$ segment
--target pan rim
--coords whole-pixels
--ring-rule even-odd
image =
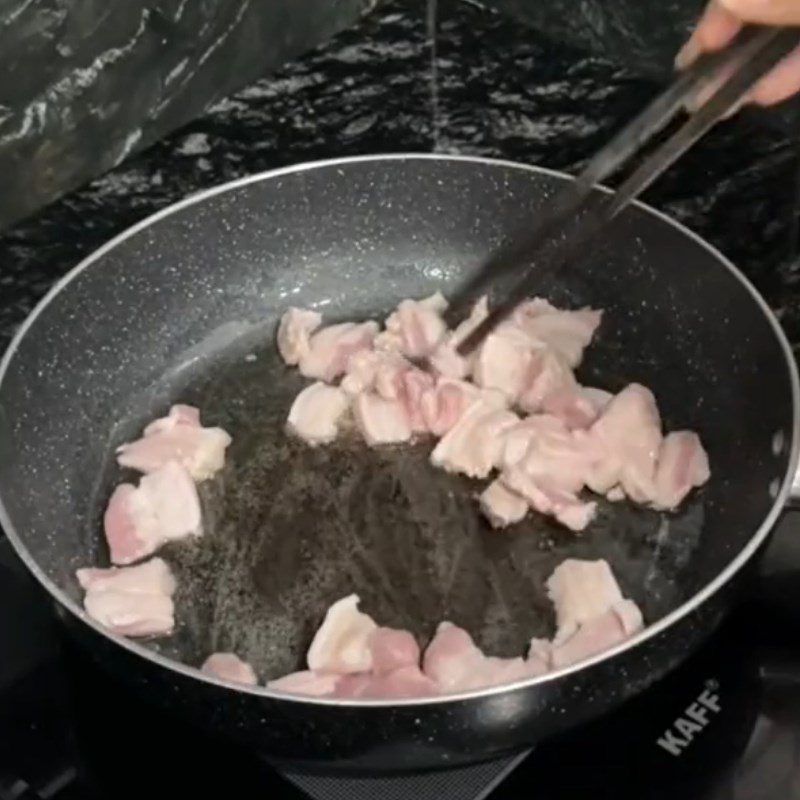
[[[109,632],[96,622],[41,569],[20,537],[8,513],[0,486],[0,523],[17,555],[40,584],[59,605],[101,636],[160,667],[215,686],[275,701],[349,708],[418,707],[484,699],[547,684],[615,657],[659,635],[701,606],[731,580],[750,560],[772,530],[790,495],[800,456],[800,379],[792,348],[775,315],[747,277],[723,254],[696,233],[663,212],[640,201],[634,201],[631,205],[677,230],[705,250],[747,290],[766,318],[783,352],[790,377],[793,414],[791,444],[788,466],[772,506],[755,532],[730,563],[699,591],[664,617],[618,645],[577,663],[543,675],[497,686],[434,697],[379,700],[303,697],[269,689],[265,685],[247,686],[211,676],[197,668],[166,657],[135,641]],[[458,162],[544,174],[567,182],[574,177],[561,171],[502,159],[467,155],[400,152],[332,158],[300,163],[249,175],[194,193],[148,216],[121,232],[84,258],[56,282],[37,304],[17,330],[0,362],[0,390],[21,342],[50,303],[79,275],[120,244],[162,219],[215,196],[249,185],[300,172],[369,162],[429,160]],[[600,186],[601,191],[613,193],[608,187]]]

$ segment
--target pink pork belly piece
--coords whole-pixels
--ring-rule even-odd
[[[524,456],[511,466],[519,467],[543,489],[561,491],[575,494],[583,489],[587,475],[594,463],[595,449],[589,437],[581,432],[570,431],[564,425],[558,426],[544,422],[539,425],[538,431],[531,438]],[[503,457],[509,451],[507,442]]]
[[[385,399],[374,393],[365,393],[357,395],[353,400],[352,406],[355,423],[366,443],[371,446],[400,443],[409,441],[412,435],[412,428],[410,420],[403,402],[399,399],[391,400]]]
[[[147,425],[143,431],[143,436],[149,436],[153,434],[174,429],[177,425],[185,425],[197,428],[201,428],[200,411],[195,407],[184,404],[176,404],[170,407],[167,417],[157,419]]]
[[[434,436],[441,437],[455,425],[473,401],[482,396],[482,391],[472,384],[465,381],[440,377],[436,382],[435,387],[425,390],[420,399],[420,409],[425,426]]]
[[[229,434],[219,427],[205,428],[200,425],[199,411],[191,406],[175,405],[170,410],[168,416],[154,421],[145,428],[143,437],[133,442],[123,444],[117,450],[117,461],[120,466],[134,469],[143,473],[149,473],[161,468],[169,461],[179,461],[196,481],[201,481],[210,478],[225,465],[225,452],[231,441]]]
[[[639,503],[652,502],[655,498],[655,471],[662,440],[660,415],[652,391],[638,384],[630,384],[612,399],[600,417],[589,430],[600,455],[596,465],[587,477],[587,484],[595,493],[604,494],[618,484],[630,499]]]
[[[484,295],[474,305],[468,318],[462,321],[455,330],[446,336],[429,357],[430,364],[440,375],[455,379],[466,378],[471,374],[474,361],[475,353],[465,357],[459,354],[456,349],[459,344],[489,315],[488,300]]]
[[[293,366],[298,364],[303,357],[308,355],[310,348],[310,336],[322,325],[322,316],[314,311],[300,309],[292,307],[285,312],[279,324],[277,334],[277,346],[280,354],[286,364]]]
[[[295,435],[312,445],[332,442],[337,436],[342,419],[350,407],[350,397],[341,389],[318,381],[302,390],[295,399],[290,410],[287,422],[288,429]]]
[[[402,374],[414,366],[398,352],[375,350],[361,350],[349,358],[346,369],[346,373],[342,379],[340,386],[348,395],[354,395],[375,390],[382,396],[393,400],[396,396],[396,388],[398,380]]]
[[[434,637],[426,649],[423,658],[423,672],[438,685],[441,692],[448,693],[477,689],[516,681],[542,674],[547,669],[539,659],[527,660],[520,657],[507,659],[485,656],[466,631],[448,622],[441,622]]]
[[[176,588],[176,582],[166,562],[159,557],[155,557],[135,567],[85,568],[76,570],[76,576],[83,590],[105,591],[110,590],[133,594],[172,595]]]
[[[402,405],[413,433],[425,433],[429,432],[422,406],[423,397],[434,389],[434,379],[432,375],[412,367],[396,377],[394,393]]]
[[[442,316],[448,305],[441,293],[437,292],[429,297],[419,301],[408,299],[401,301],[396,310],[385,320],[385,332],[378,335],[375,344],[376,348],[398,351],[412,358],[421,358],[429,356],[446,334],[447,328]]]
[[[594,423],[613,397],[611,393],[598,389],[577,386],[572,388],[562,389],[547,395],[542,402],[542,410],[546,413],[557,417],[563,421],[568,429],[587,429]]]
[[[257,685],[257,677],[251,665],[241,659],[233,653],[220,652],[210,655],[201,666],[201,671],[218,678],[229,681],[249,685]]]
[[[531,371],[534,358],[534,351],[528,339],[515,328],[501,326],[487,337],[476,351],[472,374],[475,384],[484,388],[501,391],[508,399],[510,404],[515,404],[531,381]]]
[[[267,682],[266,687],[291,694],[320,697],[332,695],[338,683],[342,678],[340,674],[316,672],[311,670],[302,670]]]
[[[124,568],[98,569],[92,568],[77,570],[77,576],[80,584],[85,589],[84,608],[89,616],[111,632],[128,637],[143,637],[167,635],[174,629],[174,607],[172,598],[175,588],[175,582],[166,563],[159,559],[153,559],[145,564]]]
[[[480,509],[493,528],[503,528],[521,521],[527,514],[529,507],[528,502],[521,496],[507,488],[498,478],[491,483],[479,496]]]
[[[582,624],[609,611],[622,602],[624,598],[608,563],[604,560],[594,560],[567,559],[558,565],[546,583],[548,594],[555,607],[557,629],[556,644],[571,635]]]
[[[373,699],[386,700],[430,697],[439,693],[438,685],[422,672],[417,664],[399,668],[381,675],[366,673],[343,676],[337,683],[333,696],[343,699]]]
[[[160,468],[142,477],[138,489],[131,484],[120,484],[112,494],[104,516],[104,529],[110,552],[111,561],[115,564],[129,564],[149,555],[167,542],[200,535],[202,531],[201,508],[195,484],[187,470],[176,461],[170,461]]]
[[[500,467],[506,467],[515,466],[521,462],[527,454],[534,442],[551,433],[561,434],[566,432],[567,428],[562,420],[554,416],[546,414],[536,414],[525,417],[505,433]]]
[[[518,406],[529,414],[543,409],[545,401],[550,395],[567,391],[575,391],[578,385],[570,367],[556,351],[543,347],[532,351],[526,374],[523,383],[523,387],[518,397]]]
[[[350,358],[359,352],[371,349],[379,326],[373,321],[363,323],[342,323],[323,328],[315,333],[310,339],[308,352],[299,359],[299,370],[305,377],[330,383],[346,371]]]
[[[373,664],[373,651],[371,645],[371,636],[378,627],[371,617],[358,610],[359,596],[352,594],[332,604],[326,613],[325,617],[312,642],[307,654],[307,662],[309,669],[315,672],[335,673],[340,675],[371,671]]]
[[[663,510],[671,510],[676,508],[693,488],[702,486],[710,479],[710,473],[708,457],[696,433],[689,431],[680,431],[668,434],[662,441],[659,453],[655,477],[655,492],[652,503],[655,508]]]
[[[552,516],[567,528],[576,531],[584,530],[594,518],[597,509],[596,502],[582,502],[574,493],[560,489],[539,485],[520,465],[504,468],[499,479],[508,489],[523,497],[532,509],[544,515]]]
[[[574,368],[580,364],[584,350],[590,343],[602,320],[602,311],[586,308],[578,310],[560,310],[541,298],[535,298],[518,306],[510,319],[532,339],[540,342],[559,355],[566,362],[567,366]]]
[[[643,627],[641,612],[632,600],[623,600],[607,611],[584,622],[568,637],[552,648],[550,658],[551,667],[556,669],[577,663],[609,649],[631,637]]]
[[[368,643],[372,657],[372,673],[378,675],[387,674],[405,667],[418,666],[420,659],[420,650],[415,638],[409,631],[382,627],[378,627],[370,634]]]
[[[448,431],[433,450],[430,459],[433,464],[449,472],[459,472],[474,478],[484,478],[501,462],[505,433],[520,421],[513,412],[503,408],[499,408],[484,396],[473,402],[460,418],[454,427]]]

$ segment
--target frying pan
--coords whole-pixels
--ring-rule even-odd
[[[634,379],[654,389],[668,429],[699,430],[711,456],[712,481],[675,514],[663,515],[623,504],[603,505],[594,526],[579,536],[532,517],[508,532],[491,532],[477,515],[471,482],[431,469],[425,447],[376,451],[344,442],[325,448],[308,449],[287,437],[282,426],[292,398],[303,382],[275,357],[274,326],[288,305],[315,307],[330,320],[382,317],[402,298],[456,290],[488,253],[533,220],[568,176],[511,163],[449,156],[398,155],[328,161],[257,175],[196,195],[138,224],[86,259],[47,295],[15,337],[0,368],[0,520],[21,559],[50,595],[68,630],[93,659],[141,694],[273,759],[335,769],[380,770],[432,768],[501,756],[599,715],[650,685],[685,658],[720,622],[790,494],[798,456],[798,375],[789,346],[774,317],[748,281],[718,252],[670,219],[638,203],[623,214],[614,234],[588,261],[543,283],[540,293],[556,304],[605,308],[604,323],[581,368],[581,380],[615,391]],[[213,679],[195,668],[213,650],[233,650],[253,663],[263,680],[297,668],[328,604],[353,590],[380,623],[411,629],[423,643],[442,618],[464,626],[493,655],[519,655],[531,636],[552,634],[552,612],[542,584],[555,565],[568,556],[608,559],[626,594],[640,603],[650,627],[632,639],[578,665],[520,683],[434,699],[396,702],[302,699]],[[112,486],[127,476],[114,466],[113,449],[176,400],[198,404],[207,424],[224,426],[235,438],[222,474],[202,488],[206,530],[202,539],[162,550],[178,576],[177,631],[167,639],[139,643],[110,635],[84,615],[73,571],[80,566],[108,563],[99,520]]]

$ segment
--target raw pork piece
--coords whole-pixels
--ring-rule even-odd
[[[499,479],[506,488],[523,497],[532,509],[542,514],[552,516],[566,527],[575,531],[584,530],[595,516],[597,507],[595,502],[583,502],[573,492],[539,485],[520,465],[504,468]]]
[[[166,562],[157,556],[135,567],[86,568],[78,569],[76,575],[80,585],[85,591],[114,591],[135,594],[172,596],[176,587],[176,582]]]
[[[499,408],[505,406],[505,398],[498,392],[483,390],[468,382],[462,380],[439,377],[434,388],[425,391],[420,400],[420,408],[426,427],[433,435],[441,437],[453,427],[474,401],[482,399],[494,407]]]
[[[570,636],[584,622],[604,614],[622,602],[624,598],[608,563],[604,560],[593,561],[574,559],[565,559],[554,571],[546,583],[548,594],[555,608],[557,626],[556,643]]]
[[[662,441],[659,453],[655,477],[655,491],[652,504],[656,509],[671,510],[677,507],[685,498],[692,488],[701,486],[707,482],[710,477],[708,457],[696,433],[689,431],[680,431],[668,434]]]
[[[104,516],[104,528],[112,563],[124,565],[132,563],[154,552],[163,544],[190,536],[198,536],[202,532],[200,503],[195,484],[187,470],[178,461],[169,461],[165,465],[141,478],[138,488],[128,483],[120,484],[112,494]]]
[[[233,653],[220,652],[213,654],[207,658],[201,667],[201,671],[221,679],[247,685],[257,685],[257,677],[251,665],[241,659]]]
[[[507,659],[485,656],[466,631],[448,622],[443,622],[438,626],[436,634],[426,649],[423,658],[423,673],[437,683],[440,690],[445,693],[459,692],[512,682],[542,674],[546,671],[546,666],[537,658],[526,660],[520,657]]]
[[[231,441],[229,434],[219,427],[205,428],[201,426],[199,412],[195,407],[184,405],[173,405],[166,417],[154,421],[145,428],[143,437],[133,442],[123,444],[117,450],[117,461],[120,466],[134,469],[143,473],[150,473],[162,467],[169,461],[178,461],[188,470],[193,479],[200,481],[210,478],[224,466],[225,452]]]
[[[373,659],[373,652],[370,645],[371,635],[377,628],[376,623],[366,614],[358,610],[359,596],[352,594],[332,604],[328,611],[312,642],[307,655],[308,668],[315,672],[335,673],[340,675],[359,672],[366,672],[372,669]]]
[[[392,400],[385,399],[374,393],[364,393],[355,397],[352,406],[355,422],[366,443],[371,446],[406,442],[410,440],[412,435],[411,422],[402,401],[398,399]]]
[[[531,438],[524,456],[511,466],[520,468],[544,490],[565,491],[574,494],[582,490],[588,473],[593,465],[594,449],[588,436],[568,430],[567,427],[541,423],[537,432]],[[506,445],[504,457],[508,449]]]
[[[472,373],[474,382],[481,387],[500,391],[507,397],[510,404],[515,404],[532,379],[531,372],[534,355],[534,351],[528,339],[514,327],[502,327],[487,336],[476,352]]]
[[[301,356],[299,362],[299,371],[306,377],[330,383],[346,371],[349,359],[357,353],[371,348],[378,330],[377,323],[370,321],[363,323],[342,323],[323,328],[315,333],[310,339],[308,351]]]
[[[534,298],[520,305],[512,315],[511,322],[528,335],[531,340],[540,342],[559,355],[569,367],[574,368],[581,362],[584,349],[589,345],[594,334],[602,321],[602,312],[586,308],[575,311],[557,309],[544,299]]]
[[[343,390],[318,381],[302,390],[295,399],[289,413],[287,424],[290,431],[312,445],[328,443],[336,438],[341,420],[350,407],[350,400]]]
[[[76,572],[80,585],[85,589],[84,608],[89,616],[113,633],[129,637],[142,637],[168,635],[174,628],[174,607],[172,598],[175,588],[175,581],[166,563],[157,557],[143,564],[132,567],[103,569],[93,568],[81,569]]]
[[[339,674],[318,672],[310,670],[302,670],[267,682],[267,688],[298,695],[314,696],[318,697],[332,695],[343,676]]]
[[[448,334],[437,347],[429,358],[430,365],[442,376],[456,379],[468,377],[471,373],[475,355],[461,356],[456,349],[480,324],[489,314],[487,297],[483,296],[474,305],[468,318],[461,322],[452,333]]]
[[[481,511],[494,528],[503,528],[520,521],[526,516],[529,507],[527,501],[522,497],[509,489],[499,479],[494,481],[480,494],[479,501]]]
[[[585,429],[591,426],[609,403],[614,395],[599,389],[577,386],[570,389],[562,389],[546,396],[542,403],[542,410],[546,413],[557,417],[562,420],[568,429]]]
[[[401,352],[411,358],[423,358],[429,356],[448,331],[442,316],[448,305],[441,293],[437,292],[429,297],[418,301],[409,299],[401,301],[396,310],[386,320],[385,325],[386,331],[376,336],[375,347],[379,349]]]
[[[363,630],[369,627],[368,622],[363,629],[359,627],[356,636],[358,643],[354,647],[368,649],[371,665],[370,670],[341,672],[308,670],[291,674],[268,683],[268,687],[296,694],[323,696],[329,695],[341,698],[394,698],[426,696],[436,693],[437,687],[432,681],[421,673],[419,666],[420,650],[412,634],[406,631],[374,626],[365,636]],[[352,615],[354,606],[348,605],[343,613]],[[361,650],[362,666],[368,660]],[[338,603],[352,603],[352,596]],[[360,618],[359,626],[365,621]]]
[[[600,417],[590,429],[591,437],[598,450],[597,462],[587,477],[587,484],[595,493],[604,494],[618,484],[629,498],[640,503],[652,502],[655,498],[655,470],[662,439],[660,415],[652,392],[639,384],[630,384],[612,399]]]
[[[396,396],[396,389],[398,381],[404,372],[414,367],[407,359],[397,352],[376,350],[363,350],[350,357],[347,364],[346,373],[341,382],[340,387],[350,395],[376,390],[380,395],[393,400]]]
[[[431,463],[450,472],[460,472],[474,478],[484,478],[501,462],[504,434],[520,420],[513,412],[506,409],[498,408],[483,396],[474,402],[439,442],[431,454]]]
[[[642,629],[643,623],[640,610],[632,600],[623,600],[603,614],[593,617],[582,624],[573,633],[550,650],[550,663],[552,668],[556,669],[573,664],[605,651],[624,641]]]
[[[363,673],[343,676],[337,683],[332,696],[344,699],[383,699],[387,700],[433,696],[439,693],[439,688],[436,683],[424,674],[418,664],[401,667],[386,674]]]
[[[397,388],[398,399],[402,402],[413,433],[425,433],[429,432],[422,406],[423,397],[434,389],[434,378],[429,374],[418,369],[412,369],[407,371],[399,378]]]
[[[562,434],[566,432],[566,426],[562,420],[554,416],[546,414],[535,414],[524,418],[505,433],[501,463],[501,467],[510,467],[519,464],[527,454],[532,444],[542,437],[552,433]]]
[[[413,635],[408,631],[383,627],[378,627],[370,634],[368,644],[372,657],[372,673],[379,675],[389,674],[399,669],[418,666],[420,659],[420,649]]]
[[[277,344],[280,355],[287,365],[297,365],[303,357],[310,353],[310,335],[319,328],[322,322],[322,316],[314,311],[300,309],[291,307],[283,316],[279,324],[277,335]]]
[[[523,387],[518,398],[518,404],[521,409],[530,413],[542,410],[547,399],[550,395],[567,391],[575,391],[578,385],[571,369],[558,352],[545,347],[540,347],[531,351],[531,355],[523,383]]]

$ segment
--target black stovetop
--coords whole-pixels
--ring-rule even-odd
[[[600,792],[619,797],[719,800],[786,800],[800,795],[800,561],[794,552],[800,529],[800,514],[787,512],[768,551],[759,584],[701,651],[660,683],[609,716],[503,762],[423,776],[348,779],[281,773],[258,754],[246,753],[149,706],[146,697],[132,696],[63,638],[46,599],[15,558],[5,538],[0,543],[0,800],[42,798],[65,800],[158,797],[226,796],[295,799],[358,800],[365,798],[431,800],[536,798],[540,800],[572,800]]]

